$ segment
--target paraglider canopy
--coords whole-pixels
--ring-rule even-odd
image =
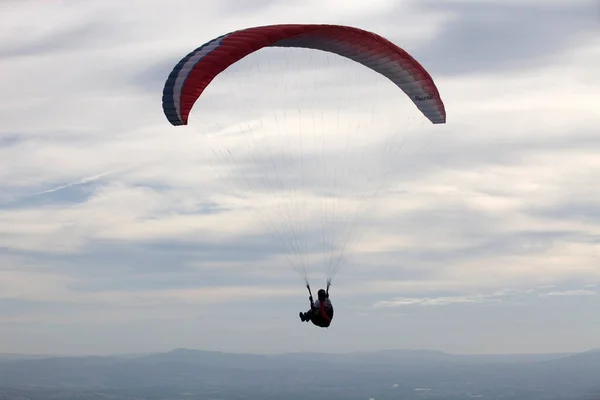
[[[437,88],[428,72],[407,52],[381,36],[358,28],[338,25],[286,24],[254,27],[236,31],[215,38],[190,53],[177,64],[166,81],[163,93],[163,110],[170,123],[174,125],[187,125],[189,112],[206,87],[215,77],[229,66],[251,53],[265,47],[289,47],[306,48],[331,52],[358,62],[388,78],[407,94],[422,113],[434,124],[446,123],[445,109]]]

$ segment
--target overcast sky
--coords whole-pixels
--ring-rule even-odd
[[[91,354],[158,351],[181,347],[241,352],[354,351],[378,349],[425,348],[464,353],[582,351],[600,346],[600,203],[600,77],[600,10],[597,2],[569,0],[511,1],[274,0],[177,1],[1,1],[0,7],[0,352]],[[270,49],[247,58],[215,80],[197,104],[189,127],[171,127],[161,111],[163,83],[174,65],[190,51],[222,33],[250,26],[290,22],[347,24],[378,32],[411,53],[432,74],[447,109],[447,125],[431,125],[393,83],[355,63],[317,52]],[[348,251],[330,293],[337,312],[330,330],[301,323],[297,314],[308,307],[307,292],[264,221],[286,222],[259,192],[253,197],[225,176],[235,164],[221,164],[202,134],[217,132],[251,174],[272,174],[265,149],[305,156],[300,194],[307,244],[321,239],[320,196],[336,188],[356,196],[366,182],[381,188],[361,206],[353,231],[359,239]],[[323,285],[324,257],[317,246],[305,251],[314,288]],[[387,138],[403,146],[391,153],[368,152],[365,146]],[[322,153],[297,142],[299,129],[310,138],[327,137]],[[352,196],[339,201],[339,212],[349,212]],[[340,167],[339,180],[331,180],[327,172]],[[254,127],[253,132],[239,133],[239,127]]]

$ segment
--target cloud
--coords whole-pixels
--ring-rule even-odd
[[[523,2],[471,1],[423,1],[421,7],[448,15],[448,20],[427,49],[427,53],[418,54],[426,60],[433,59],[445,60],[433,68],[437,73],[454,75],[490,73],[506,74],[512,72],[535,69],[553,63],[558,59],[569,57],[573,49],[596,40],[598,27],[597,6],[596,1],[555,2],[521,1]]]
[[[372,309],[379,309],[403,307],[414,306],[442,306],[472,304],[487,304],[492,303],[496,305],[500,303],[512,304],[523,303],[532,303],[537,298],[556,296],[589,296],[597,294],[594,290],[580,289],[576,289],[560,291],[549,291],[555,286],[549,285],[547,286],[539,286],[526,289],[518,288],[506,288],[490,292],[458,296],[418,297],[398,297],[390,300],[378,301],[372,305]]]
[[[600,280],[597,208],[599,169],[597,125],[599,42],[590,35],[596,28],[587,2],[398,2],[230,1],[211,4],[182,2],[65,2],[60,6],[16,1],[3,6],[0,39],[9,44],[0,53],[3,72],[0,147],[0,293],[6,305],[0,313],[8,330],[1,343],[16,344],[20,323],[62,329],[53,343],[70,338],[67,326],[92,324],[95,316],[110,330],[121,324],[163,319],[183,327],[191,317],[226,312],[230,317],[223,330],[245,325],[252,342],[265,343],[260,321],[243,319],[269,308],[269,318],[297,317],[298,304],[306,305],[302,277],[295,274],[272,230],[271,222],[288,233],[315,285],[324,284],[331,228],[340,227],[340,246],[355,210],[355,245],[349,247],[333,286],[341,329],[354,332],[352,312],[363,313],[378,328],[378,343],[397,346],[397,328],[376,318],[401,306],[403,319],[429,318],[427,311],[443,306],[448,313],[490,305],[486,310],[524,304],[544,310],[550,299],[567,304],[557,293],[589,293]],[[333,55],[280,49],[251,55],[212,82],[194,109],[192,125],[174,128],[163,117],[160,97],[165,77],[180,58],[210,38],[240,27],[285,21],[348,23],[378,31],[403,46],[432,72],[449,112],[446,126],[431,126],[400,91],[383,77]],[[279,320],[273,322],[281,349],[293,346],[294,328]],[[193,343],[221,343],[219,334],[208,333]],[[348,348],[364,347],[358,334],[348,334]],[[572,296],[584,316],[586,296]],[[359,194],[367,187],[377,192],[361,203]],[[472,335],[460,334],[453,340],[477,342]],[[403,344],[425,345],[418,334]],[[292,190],[278,198],[281,187]],[[118,349],[118,340],[105,346]],[[181,338],[170,332],[173,344]]]
[[[557,291],[546,293],[545,296],[592,296],[597,294],[596,291],[579,289],[580,290],[575,290]]]
[[[382,301],[373,305],[377,308],[388,307],[398,307],[415,305],[432,306],[440,306],[456,304],[471,303],[480,303],[485,301],[484,298],[477,296],[459,296],[455,297],[448,297],[426,298],[399,298],[389,301]]]
[[[16,32],[20,33],[12,36],[12,40],[0,52],[0,58],[9,58],[32,57],[60,52],[65,52],[84,49],[98,44],[98,39],[106,36],[111,24],[107,24],[106,14],[102,13],[102,8],[95,5],[83,7],[75,1],[68,6],[61,7],[54,4],[41,4],[31,1],[24,1],[4,7],[2,34]],[[47,21],[41,24],[34,24],[27,30],[19,29],[24,20],[35,20],[44,18],[50,11],[56,16],[51,21]]]

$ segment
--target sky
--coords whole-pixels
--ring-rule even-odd
[[[236,352],[345,352],[390,349],[431,349],[461,353],[574,352],[600,347],[600,264],[600,137],[597,128],[600,124],[600,7],[597,2],[573,0],[418,0],[346,0],[104,1],[19,1],[0,2],[0,313],[0,353],[104,354],[164,351],[179,347]],[[280,23],[329,23],[355,26],[383,35],[413,55],[432,75],[446,107],[447,124],[431,125],[400,90],[376,72],[331,54],[297,49],[263,49],[232,66],[211,83],[196,104],[188,127],[170,126],[161,109],[162,87],[173,66],[186,54],[212,38],[239,28]],[[323,286],[328,268],[326,246],[334,228],[353,235],[330,291],[336,314],[329,330],[301,323],[297,314],[309,306],[303,276],[286,257],[285,243],[307,244],[301,251],[313,289]],[[278,242],[274,229],[298,235],[299,241]],[[343,193],[336,203],[321,200]],[[297,190],[279,196],[281,186]]]

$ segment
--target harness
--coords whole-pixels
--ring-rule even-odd
[[[319,303],[319,307],[321,316],[329,323],[331,322],[331,318],[329,317],[325,311],[325,302],[320,300]]]

